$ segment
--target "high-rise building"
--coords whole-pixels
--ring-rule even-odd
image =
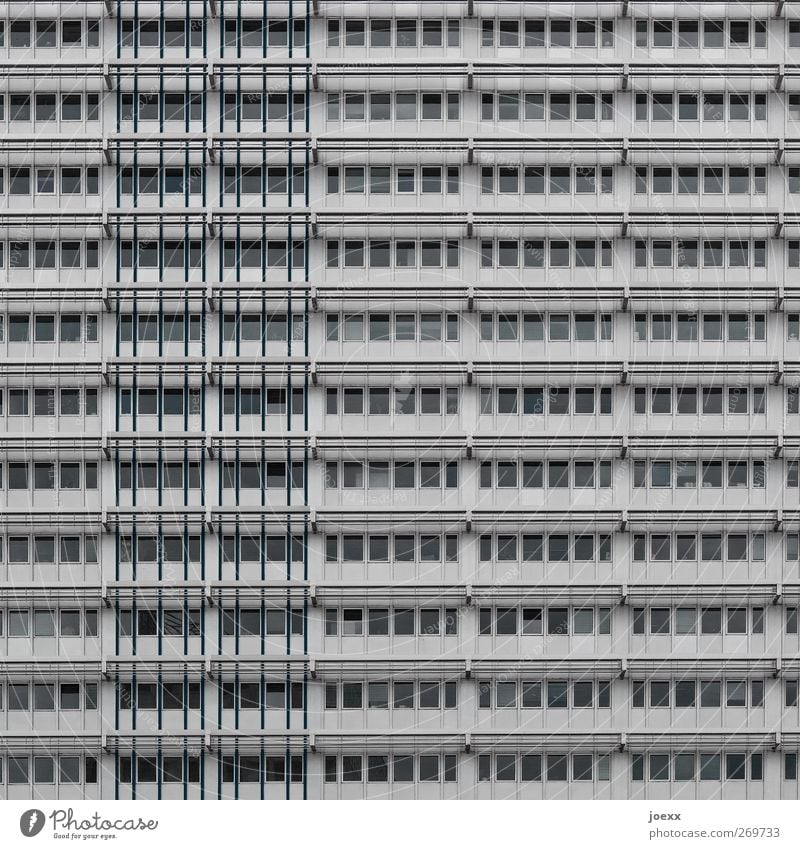
[[[3,2],[0,28],[0,797],[12,799],[425,798],[798,798],[800,639],[800,152],[800,8],[793,2],[395,2],[107,0],[103,2]]]

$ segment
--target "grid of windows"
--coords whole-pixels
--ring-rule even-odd
[[[0,353],[0,730],[10,738],[0,757],[0,798],[51,796],[99,798],[619,798],[671,794],[697,798],[798,797],[800,606],[800,238],[791,212],[800,177],[790,146],[800,118],[800,95],[789,85],[800,26],[796,4],[717,3],[705,12],[656,4],[481,4],[169,3],[118,2],[48,10],[22,2],[0,13],[0,59],[28,70],[0,81]],[[52,75],[53,66],[74,68],[71,84]]]

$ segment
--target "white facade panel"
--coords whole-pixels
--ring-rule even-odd
[[[0,798],[798,799],[800,604],[800,253],[796,70],[789,60],[800,39],[796,4],[157,2],[4,3],[0,14],[0,549]]]

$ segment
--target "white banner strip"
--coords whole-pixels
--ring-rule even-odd
[[[0,801],[0,847],[25,847],[90,843],[126,847],[247,847],[323,847],[327,849],[353,849],[356,845],[389,849],[476,847],[590,847],[594,849],[641,849],[645,847],[781,847],[800,847],[800,806],[797,802],[743,801],[675,802],[671,801],[437,802],[263,802],[241,801],[215,802],[148,801],[48,802]]]

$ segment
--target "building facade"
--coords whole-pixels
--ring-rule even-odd
[[[0,26],[0,797],[11,799],[677,798],[798,799],[800,604],[800,156],[800,8],[793,2],[329,2],[110,0],[104,2],[2,3]]]

